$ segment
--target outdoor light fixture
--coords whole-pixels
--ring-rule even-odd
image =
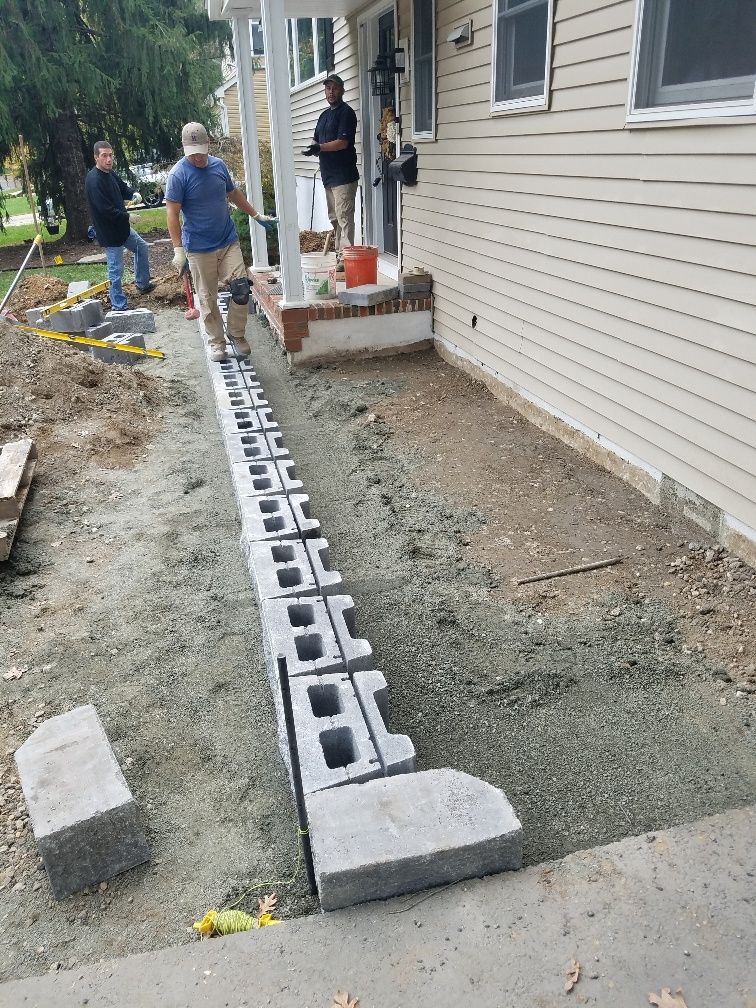
[[[394,90],[394,76],[405,74],[405,54],[403,49],[397,47],[392,53],[378,53],[373,66],[369,70],[371,81],[371,95],[376,96],[391,94]]]

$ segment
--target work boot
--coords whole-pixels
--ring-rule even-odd
[[[234,340],[234,346],[235,356],[239,359],[247,358],[251,353],[251,348],[248,343],[247,340],[242,338]]]
[[[154,290],[156,285],[151,279],[145,287],[137,287],[138,292],[143,295],[147,294]]]
[[[216,362],[221,363],[227,361],[227,355],[224,347],[213,347],[211,350],[210,359],[212,362]]]

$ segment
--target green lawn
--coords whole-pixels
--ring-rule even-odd
[[[20,214],[30,213],[31,209],[26,196],[18,196],[20,197],[6,198],[4,205],[4,215],[12,216]]]
[[[165,207],[134,212],[131,216],[133,229],[140,233],[145,233],[157,228],[166,228],[166,212]],[[33,239],[35,234],[33,224],[17,226],[6,227],[4,231],[0,231],[0,247],[15,245]],[[60,231],[58,235],[49,236],[43,224],[43,234],[46,254],[52,256],[56,254],[54,248],[55,242],[64,236],[66,228],[66,223],[64,219],[60,223]],[[96,250],[100,247],[93,245]]]

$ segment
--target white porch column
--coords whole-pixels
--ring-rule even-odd
[[[260,0],[266,64],[267,91],[270,116],[272,158],[276,195],[276,209],[279,220],[278,230],[283,298],[280,307],[300,307],[305,305],[299,241],[299,233],[294,164],[286,26],[283,0]]]
[[[257,117],[255,111],[255,94],[252,82],[252,41],[249,29],[249,17],[236,17],[231,19],[236,59],[236,86],[239,99],[239,114],[241,121],[242,154],[244,158],[244,179],[247,189],[247,198],[255,209],[265,214],[263,204],[262,181],[260,174],[260,153],[257,140]],[[249,235],[252,246],[252,269],[268,269],[268,247],[265,241],[266,230],[250,219],[249,226]]]

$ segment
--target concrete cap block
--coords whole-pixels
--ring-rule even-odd
[[[70,281],[68,287],[66,297],[69,298],[82,294],[88,290],[91,284],[86,279],[81,281]]]
[[[444,769],[379,778],[363,783],[312,793],[305,798],[316,879],[323,910],[332,910],[371,900],[383,899],[465,879],[521,868],[522,860],[522,827],[504,793],[490,784],[459,771]]]
[[[267,439],[262,432],[240,434],[224,433],[224,440],[229,460],[232,464],[248,460],[271,460],[271,452]]]
[[[356,633],[355,604],[351,596],[341,595],[329,595],[326,600],[327,607],[347,669],[351,673],[360,669],[370,669],[373,665],[373,658],[371,646],[367,640],[357,638]]]
[[[342,579],[340,573],[331,569],[330,562],[330,555],[328,541],[324,538],[309,538],[305,540],[305,545],[318,588],[318,595],[325,596],[338,593],[342,584]]]
[[[414,745],[408,736],[390,733],[388,729],[388,686],[382,673],[375,670],[364,670],[352,672],[352,682],[385,776],[416,772],[416,755]]]
[[[300,539],[299,530],[287,498],[283,496],[253,497],[239,497],[239,505],[242,528],[242,541],[274,541],[282,539]]]
[[[321,529],[319,521],[311,516],[311,508],[309,496],[302,494],[289,494],[288,499],[302,538],[315,538],[320,536]]]
[[[233,463],[231,467],[232,479],[237,497],[268,496],[283,494],[284,490],[276,464],[271,460],[258,460],[252,461],[246,460],[242,462]]]
[[[315,597],[265,599],[260,606],[267,654],[271,660],[280,654],[286,658],[289,678],[300,675],[318,675],[328,672],[347,672],[344,664],[323,599]]]
[[[106,320],[113,321],[115,329],[122,332],[133,332],[152,333],[156,332],[154,313],[147,308],[138,308],[120,312],[109,311],[105,316]]]
[[[294,724],[302,784],[304,794],[341,785],[369,780],[381,776],[383,772],[351,682],[346,674],[292,677],[289,681]]]
[[[261,430],[260,420],[257,411],[250,407],[227,410],[219,408],[218,413],[223,431],[230,434],[242,434],[252,432],[257,432]]]
[[[338,293],[338,299],[342,304],[361,306],[369,306],[397,299],[399,295],[399,289],[397,285],[367,284],[346,289]]]
[[[19,775],[35,837],[56,899],[60,899],[116,875],[149,859],[149,850],[141,823],[140,811],[126,783],[95,708],[86,704],[43,722],[15,753]]]
[[[280,459],[276,463],[284,490],[287,494],[299,492],[303,491],[303,482],[296,478],[296,470],[294,461],[290,459]]]
[[[317,584],[305,548],[305,544],[299,540],[256,542],[242,539],[242,545],[259,600],[270,598],[314,596],[318,594]]]

